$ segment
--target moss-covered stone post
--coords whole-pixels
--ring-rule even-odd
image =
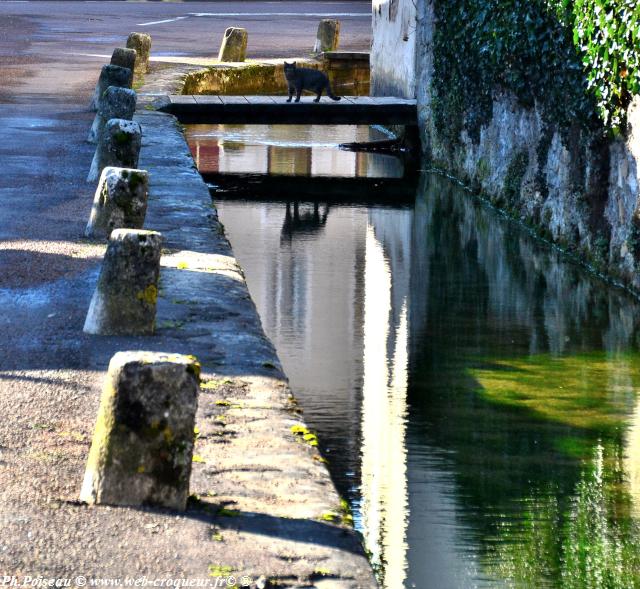
[[[318,54],[328,51],[333,51],[337,50],[339,43],[340,25],[340,21],[332,19],[324,19],[320,21],[317,32],[316,41],[313,49],[313,53]]]
[[[197,408],[200,366],[194,356],[138,351],[127,351],[115,354],[111,360],[103,390],[99,411],[79,500],[92,504],[131,505],[150,505],[181,510],[185,509],[188,497],[194,440],[195,413]]]
[[[117,119],[132,120],[136,108],[137,96],[134,90],[126,88],[110,86],[105,91],[100,97],[98,107],[98,111],[95,117],[87,139],[91,143],[97,143],[99,138],[103,132],[107,122],[111,119]]]
[[[131,69],[115,65],[108,64],[103,66],[90,104],[90,110],[97,111],[99,106],[100,97],[104,94],[105,90],[110,86],[128,88],[132,88],[133,77],[133,73]]]
[[[138,163],[142,137],[142,132],[140,126],[137,122],[123,119],[112,119],[106,122],[104,130],[98,140],[96,150],[87,179],[88,182],[97,182],[103,169],[108,166],[128,168],[138,168]]]
[[[92,238],[108,238],[114,229],[125,228],[141,229],[145,219],[147,206],[149,174],[145,170],[105,167],[102,172],[94,198],[90,219],[85,230],[85,236]]]
[[[135,68],[134,72],[138,75],[143,75],[149,71],[149,64],[151,49],[151,36],[144,33],[132,32],[127,39],[126,47],[136,51]]]
[[[245,28],[229,27],[225,31],[218,59],[222,62],[245,62],[246,54],[248,39],[248,34]]]
[[[116,65],[130,69],[133,73],[135,70],[135,65],[137,53],[135,49],[129,48],[117,48],[113,51],[110,63],[113,65]]]
[[[158,232],[134,229],[116,229],[111,233],[97,283],[84,324],[84,332],[92,334],[109,335],[149,335],[154,333],[162,237]]]

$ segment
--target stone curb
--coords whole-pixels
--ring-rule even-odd
[[[308,433],[272,344],[265,335],[242,273],[220,224],[207,187],[196,169],[180,124],[172,115],[153,111],[142,88],[135,120],[142,126],[144,139],[139,165],[149,172],[149,198],[145,227],[162,232],[164,239],[158,317],[171,317],[170,325],[158,324],[158,335],[163,336],[163,329],[174,332],[174,336],[191,343],[202,366],[204,380],[196,422],[200,434],[195,447],[191,489],[204,513],[219,512],[221,504],[242,519],[246,513],[256,527],[247,535],[246,523],[238,522],[239,542],[247,542],[255,532],[268,534],[275,517],[281,532],[290,525],[288,548],[289,559],[282,571],[260,569],[260,563],[242,559],[243,571],[292,587],[307,583],[336,588],[369,588],[378,587],[358,535],[351,529],[344,505],[314,444],[309,444],[299,432]],[[318,571],[329,571],[327,580],[318,576]],[[200,348],[204,344],[213,348],[209,355]],[[242,318],[240,331],[236,317]]]

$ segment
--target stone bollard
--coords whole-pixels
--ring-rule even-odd
[[[340,21],[332,19],[324,19],[320,21],[317,32],[317,36],[313,51],[313,53],[317,54],[328,51],[333,51],[337,50],[339,42],[340,26]]]
[[[105,91],[99,101],[98,111],[95,117],[89,133],[87,141],[91,143],[97,143],[105,128],[107,121],[114,119],[132,120],[136,108],[137,96],[135,91],[131,89],[109,86]]]
[[[123,67],[129,68],[133,73],[135,70],[136,54],[136,50],[131,48],[117,48],[113,51],[110,63],[113,65],[117,65]]]
[[[103,169],[108,166],[127,168],[137,168],[141,144],[142,132],[140,126],[137,122],[120,119],[111,119],[107,123],[103,132],[99,138],[89,174],[87,178],[87,182],[94,182],[98,180]]]
[[[136,51],[135,68],[134,72],[137,74],[146,74],[149,70],[149,63],[151,48],[151,36],[147,34],[143,33],[132,32],[127,39],[126,47]]]
[[[154,332],[158,283],[162,236],[158,232],[135,229],[116,229],[111,234],[96,287],[92,298],[83,329],[85,333],[105,335],[149,335]]]
[[[90,105],[90,110],[97,111],[99,106],[100,98],[109,86],[131,88],[132,84],[133,73],[131,69],[109,64],[103,66]]]
[[[198,399],[200,366],[194,356],[138,351],[117,352],[111,359],[104,385],[93,438],[79,500],[92,504],[131,505],[147,505],[184,510],[187,503],[193,453],[195,417]]]
[[[228,27],[225,31],[218,58],[222,62],[243,62],[245,61],[248,38],[248,34],[245,28]]]
[[[90,219],[85,230],[85,236],[91,238],[108,238],[114,229],[125,228],[139,229],[143,226],[147,208],[148,186],[148,172],[143,170],[112,167],[105,167],[102,172],[94,198]]]

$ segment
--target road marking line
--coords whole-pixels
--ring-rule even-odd
[[[242,16],[253,17],[286,16],[311,17],[365,17],[370,18],[372,13],[338,13],[334,12],[322,13],[307,13],[285,12],[263,12],[259,13],[253,12],[239,12],[211,13],[207,12],[205,13],[190,13],[190,16],[201,17],[213,17]]]
[[[188,16],[181,16],[170,19],[167,19],[158,21],[154,21],[143,23],[139,23],[135,26],[149,26],[159,24],[163,24],[177,21],[182,20],[188,18]]]
[[[170,23],[186,19],[190,17],[272,17],[276,16],[291,17],[361,17],[371,18],[371,13],[338,13],[334,12],[320,13],[271,12],[264,12],[260,13],[250,12],[223,12],[213,13],[208,12],[204,13],[189,13],[188,15],[176,17],[169,19],[139,23],[135,26],[147,26]]]

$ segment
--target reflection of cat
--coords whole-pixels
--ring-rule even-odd
[[[290,63],[284,62],[284,74],[288,84],[288,92],[289,97],[287,102],[291,102],[295,89],[296,97],[295,102],[299,102],[302,90],[307,90],[314,91],[317,95],[313,102],[319,102],[323,91],[326,89],[328,96],[332,99],[337,101],[341,99],[333,94],[331,90],[329,80],[326,74],[317,70],[306,68],[300,68],[296,67],[296,62]]]
[[[306,207],[301,210],[298,200],[293,202],[293,213],[292,215],[290,202],[287,200],[286,207],[285,217],[281,233],[281,242],[287,241],[291,242],[295,238],[297,234],[310,237],[322,230],[326,224],[329,211],[329,205],[325,203],[323,212],[321,215],[318,202],[314,203],[312,212]]]

